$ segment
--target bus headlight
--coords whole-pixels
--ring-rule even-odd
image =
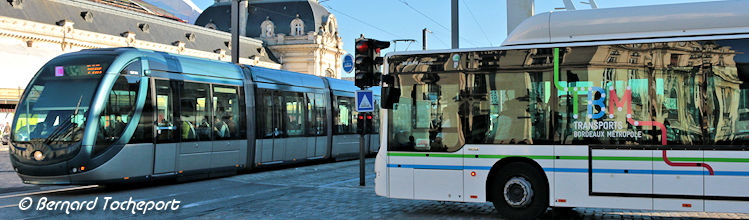
[[[34,159],[38,161],[40,161],[44,159],[44,156],[42,152],[37,150],[33,154]]]

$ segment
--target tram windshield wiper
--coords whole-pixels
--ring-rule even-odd
[[[49,144],[54,141],[63,141],[65,140],[57,140],[59,136],[64,136],[62,137],[68,136],[68,134],[72,131],[77,130],[75,129],[70,129],[69,130],[70,126],[74,126],[74,123],[72,121],[78,114],[79,109],[82,98],[82,96],[80,96],[76,107],[72,115],[70,115],[70,119],[64,120],[61,123],[48,137],[45,143],[48,145]]]

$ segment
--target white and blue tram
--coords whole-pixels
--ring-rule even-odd
[[[236,174],[239,170],[314,160],[355,158],[358,154],[359,139],[354,101],[355,87],[352,82],[280,70],[270,69],[132,48],[112,48],[79,51],[56,57],[42,67],[27,87],[17,108],[11,134],[10,156],[15,170],[26,184],[98,184],[173,178],[182,179],[202,178]],[[366,134],[368,154],[377,151],[379,143],[378,125]]]

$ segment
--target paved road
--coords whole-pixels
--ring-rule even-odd
[[[59,205],[56,210],[37,210],[39,201],[43,196],[49,201],[91,201],[99,198],[93,210],[71,211],[70,216],[78,218],[158,218],[183,219],[187,218],[258,219],[403,219],[411,218],[424,219],[492,219],[496,217],[496,212],[490,204],[461,203],[391,199],[376,196],[373,191],[373,174],[369,173],[366,187],[358,187],[358,161],[345,161],[334,163],[330,163],[258,172],[222,178],[182,183],[153,184],[123,187],[75,186],[44,188],[33,187],[0,194],[0,219],[38,218],[67,216],[63,206]],[[747,214],[661,212],[622,210],[584,209],[575,209],[570,212],[555,215],[562,219],[664,219],[690,218],[749,218]],[[131,210],[103,210],[105,197],[113,197],[109,202],[110,209],[113,201],[127,201],[131,196],[133,201],[180,201],[179,208],[175,210],[155,211],[133,214]],[[25,211],[19,210],[18,202],[27,197],[32,199],[32,207]],[[367,170],[371,172],[373,168],[373,159],[367,159]],[[549,218],[553,215],[549,213],[544,218]]]

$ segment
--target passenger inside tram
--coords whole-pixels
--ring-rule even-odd
[[[224,139],[229,137],[229,133],[228,126],[225,122],[221,121],[219,118],[214,116],[213,130],[214,134],[217,139]]]

